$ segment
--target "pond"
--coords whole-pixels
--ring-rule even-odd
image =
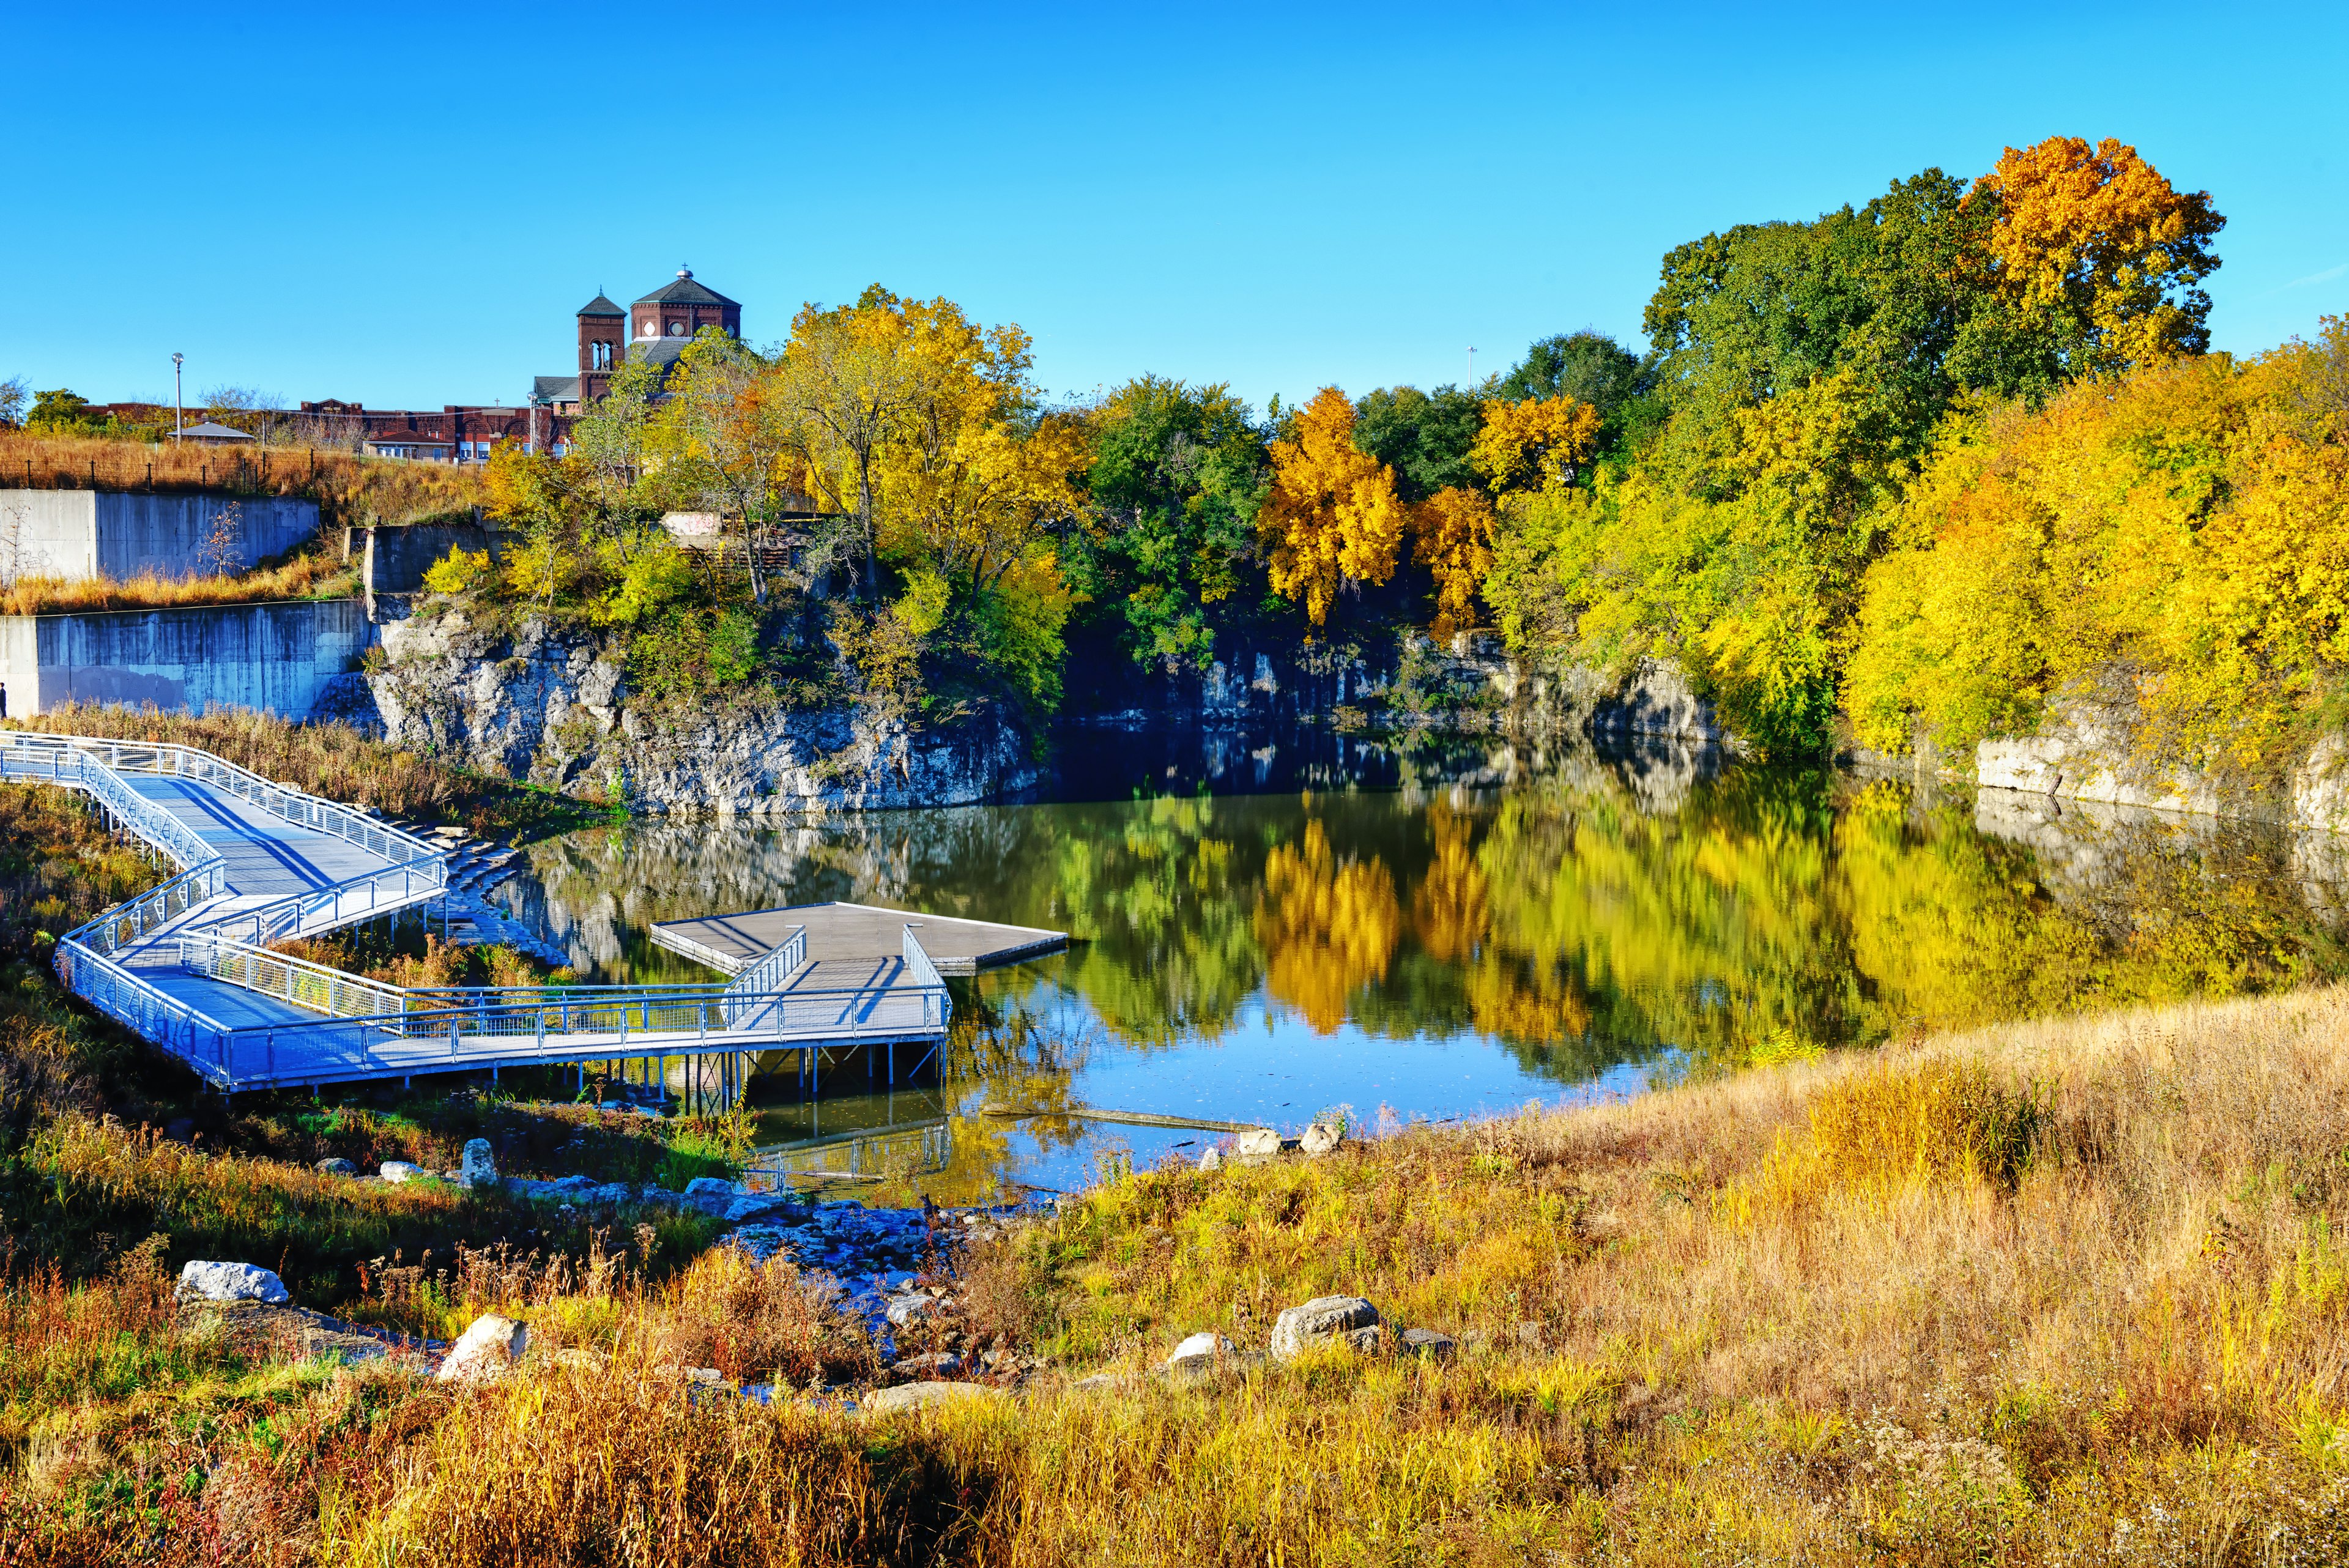
[[[1340,1109],[1354,1120],[1475,1117],[1539,1101],[1634,1093],[1653,1081],[2006,1017],[2285,987],[2344,972],[2349,883],[2340,844],[2249,825],[1734,762],[1689,748],[1427,744],[1410,750],[1324,733],[1288,738],[1090,732],[1067,740],[1056,799],[1036,804],[859,815],[783,827],[648,820],[584,831],[538,846],[500,896],[596,981],[710,979],[647,939],[653,921],[833,898],[1063,929],[1074,940],[1065,954],[957,983],[957,1030],[938,1066],[912,1086],[799,1098],[789,1071],[752,1081],[760,1138],[769,1145],[864,1134],[859,1151],[944,1200],[966,1200],[1005,1182],[1068,1190],[1112,1159],[1196,1156],[1213,1132],[1084,1119],[1071,1106],[1282,1127]]]

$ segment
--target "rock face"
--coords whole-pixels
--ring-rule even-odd
[[[1649,658],[1619,671],[1516,658],[1490,634],[1463,634],[1442,645],[1415,629],[1361,644],[1307,646],[1291,640],[1219,644],[1206,669],[1148,670],[1121,659],[1092,665],[1077,659],[1068,673],[1071,717],[1129,724],[1158,720],[1220,726],[1283,724],[1350,708],[1378,711],[1383,723],[1447,730],[1588,733],[1601,740],[1666,735],[1733,749],[1737,744],[1676,663]]]
[[[460,1177],[465,1183],[476,1187],[496,1186],[500,1179],[489,1141],[483,1138],[477,1137],[468,1141],[464,1147],[461,1159]]]
[[[528,1333],[525,1324],[497,1314],[485,1314],[476,1319],[449,1351],[437,1375],[440,1380],[456,1382],[485,1381],[501,1376],[521,1362],[527,1351]]]
[[[1378,1348],[1382,1323],[1375,1306],[1366,1299],[1354,1296],[1320,1297],[1281,1312],[1275,1324],[1268,1347],[1275,1359],[1287,1361],[1310,1347],[1342,1341],[1365,1353]]]
[[[252,1264],[227,1262],[192,1261],[184,1265],[176,1290],[181,1300],[222,1303],[254,1301],[274,1305],[286,1303],[291,1297],[275,1272]]]
[[[485,633],[455,610],[395,622],[383,628],[384,667],[367,675],[363,711],[349,715],[393,742],[581,797],[623,801],[636,811],[758,815],[971,804],[1024,791],[1036,782],[1027,738],[1007,712],[992,705],[954,724],[917,729],[847,706],[796,710],[742,696],[680,711],[631,699],[619,653],[597,639],[527,620],[512,633]]]
[[[2144,754],[2145,722],[2132,692],[2116,680],[2071,690],[2051,703],[2037,733],[2030,736],[1983,740],[1975,748],[1973,780],[1981,788],[2116,806],[2271,822],[2302,833],[2349,833],[2349,738],[2336,732],[2322,735],[2272,784],[2247,782]]]

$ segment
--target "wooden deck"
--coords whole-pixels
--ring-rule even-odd
[[[731,976],[786,940],[794,927],[806,927],[808,958],[821,964],[854,964],[873,977],[867,983],[891,983],[905,925],[913,924],[922,947],[941,973],[965,975],[1065,950],[1069,938],[1063,932],[844,902],[828,902],[654,924],[649,932],[656,944]],[[827,975],[825,984],[843,983]]]

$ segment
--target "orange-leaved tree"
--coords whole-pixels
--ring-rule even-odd
[[[1967,201],[1994,202],[1997,216],[1987,243],[1993,286],[2018,318],[2058,333],[2069,374],[2095,373],[2207,349],[2209,299],[2199,285],[2220,265],[2210,245],[2224,223],[2206,192],[2180,192],[2132,147],[2107,137],[2093,147],[2082,137],[2053,137],[2027,150],[2007,149],[1994,170],[1977,181]]]
[[[1433,494],[1413,511],[1413,520],[1417,537],[1415,558],[1430,569],[1435,583],[1437,613],[1433,629],[1438,639],[1448,639],[1458,631],[1476,623],[1475,600],[1493,567],[1495,514],[1492,501],[1479,489],[1452,485]]]
[[[1359,450],[1352,440],[1355,409],[1340,389],[1324,388],[1296,417],[1292,438],[1271,442],[1273,482],[1258,525],[1268,547],[1268,573],[1274,591],[1288,598],[1301,600],[1313,625],[1322,625],[1340,587],[1360,583],[1383,584],[1391,578],[1409,517],[1391,467]]]

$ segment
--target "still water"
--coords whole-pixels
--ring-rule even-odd
[[[1083,1184],[1105,1158],[1195,1155],[1212,1133],[1098,1122],[1065,1114],[1071,1106],[1298,1127],[1319,1114],[1442,1119],[1639,1089],[1655,1080],[2005,1016],[2277,988],[2344,972],[2349,883],[2342,845],[2246,825],[1731,762],[1689,749],[1393,748],[1323,734],[1308,742],[1092,732],[1069,738],[1055,801],[865,815],[781,828],[652,820],[585,831],[541,845],[501,896],[596,981],[711,978],[647,940],[652,921],[833,898],[1064,929],[1068,953],[957,984],[957,1030],[937,1070],[892,1093],[843,1075],[814,1103],[798,1101],[789,1071],[753,1083],[761,1140],[776,1144],[867,1131],[861,1156],[948,1201],[1013,1182],[1062,1190]]]

